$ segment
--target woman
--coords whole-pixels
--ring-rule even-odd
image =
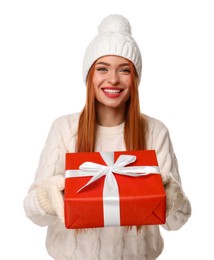
[[[63,198],[65,161],[65,152],[83,152],[127,150],[150,149],[156,150],[159,165],[167,197],[167,215],[166,224],[162,226],[168,230],[176,230],[186,223],[191,213],[190,204],[182,189],[176,160],[168,131],[164,124],[158,120],[140,113],[140,109],[138,93],[138,87],[141,76],[142,63],[140,51],[135,41],[131,35],[131,28],[127,19],[119,15],[110,15],[101,22],[98,34],[89,45],[85,53],[83,64],[83,75],[86,85],[87,97],[85,106],[82,112],[61,117],[54,121],[41,156],[35,179],[24,202],[26,214],[32,221],[41,226],[48,226],[46,244],[48,252],[54,259],[61,260],[81,259],[93,260],[100,259],[117,260],[121,259],[128,260],[132,259],[153,260],[159,256],[163,249],[163,244],[158,225],[127,228],[128,227],[118,227],[87,229],[81,232],[66,229],[64,224]]]

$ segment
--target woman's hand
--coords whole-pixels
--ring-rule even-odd
[[[180,183],[170,174],[161,174],[162,178],[163,184],[165,188],[166,196],[166,216],[167,216],[171,213],[169,212],[174,212],[179,209],[182,204],[185,200],[185,195],[183,191]]]
[[[64,190],[65,180],[63,176],[61,175],[57,175],[44,180],[38,185],[37,190],[37,198],[40,205],[47,214],[52,215],[57,215],[62,222],[64,223],[64,204],[63,195],[62,191]]]

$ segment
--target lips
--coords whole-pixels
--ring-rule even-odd
[[[123,89],[112,87],[106,87],[102,88],[102,90],[106,96],[112,98],[116,98],[120,96],[123,90]]]

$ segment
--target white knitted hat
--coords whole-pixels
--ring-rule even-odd
[[[103,56],[110,55],[114,55],[123,57],[131,61],[134,65],[140,80],[141,76],[142,66],[142,61],[141,54],[139,48],[137,44],[131,35],[131,27],[129,21],[124,17],[120,15],[114,14],[116,15],[110,15],[103,19],[100,24],[98,28],[98,34],[92,41],[86,49],[83,61],[83,77],[85,84],[86,82],[87,76],[90,69],[94,62],[99,58]]]

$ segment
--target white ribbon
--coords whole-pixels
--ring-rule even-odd
[[[138,177],[143,176],[150,174],[160,174],[159,167],[157,166],[135,166],[127,167],[125,166],[136,161],[136,156],[130,155],[120,155],[116,162],[114,164],[114,152],[101,152],[100,154],[106,165],[103,165],[91,162],[85,162],[79,166],[79,170],[66,170],[66,178],[73,177],[77,177],[92,176],[92,178],[80,189],[76,192],[79,192],[103,176],[107,176],[105,178],[103,192],[103,199],[104,221],[104,226],[120,226],[120,215],[119,194],[118,185],[113,173],[134,177]]]

